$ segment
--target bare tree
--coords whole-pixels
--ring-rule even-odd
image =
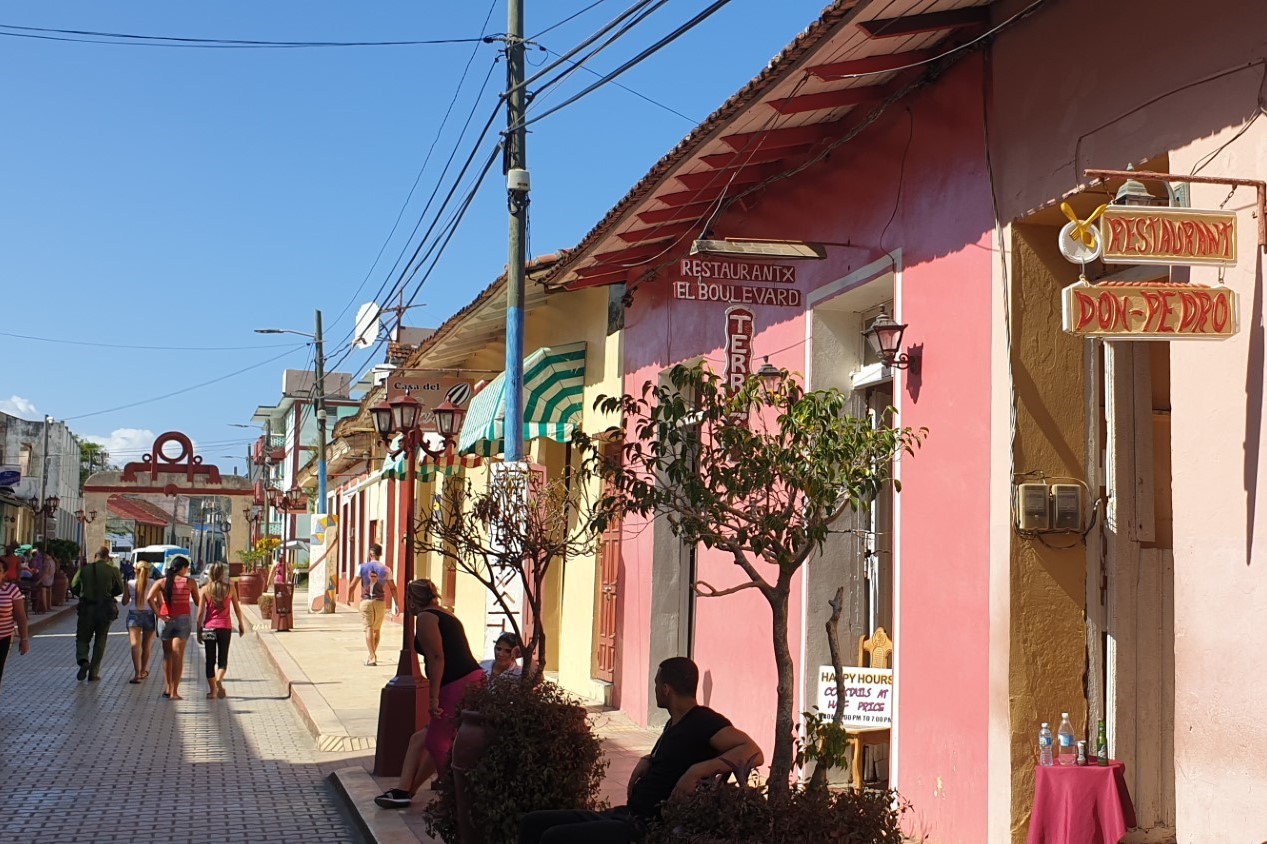
[[[594,476],[582,468],[551,479],[526,464],[504,464],[504,470],[491,474],[486,486],[479,488],[466,479],[449,479],[431,506],[418,516],[415,550],[434,553],[454,562],[458,570],[476,579],[489,591],[508,618],[514,632],[524,644],[523,678],[533,682],[546,667],[546,631],[543,624],[543,587],[551,565],[594,554],[605,520],[597,510],[599,497],[592,494]],[[504,585],[509,579],[519,581],[526,604],[524,616],[508,599]]]

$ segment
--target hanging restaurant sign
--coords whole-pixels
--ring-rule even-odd
[[[744,307],[732,307],[726,310],[726,331],[724,351],[725,357],[724,382],[726,389],[733,393],[742,387],[751,371],[752,345],[754,314]]]
[[[737,261],[719,261],[693,257],[681,259],[678,266],[680,279],[672,282],[671,292],[674,299],[687,301],[718,302],[736,305],[764,305],[788,307],[801,307],[803,300],[801,290],[787,286],[796,283],[795,268],[790,265]]]
[[[1138,283],[1107,282],[1095,285],[1079,282],[1064,289],[1062,295],[1062,328],[1073,335],[1110,339],[1139,340],[1226,339],[1238,332],[1238,297],[1231,288],[1166,282]]]
[[[1236,212],[1125,205],[1108,205],[1099,220],[1104,262],[1118,264],[1145,264],[1234,266],[1236,262]]]
[[[388,400],[407,393],[422,404],[417,423],[423,431],[432,432],[438,431],[433,411],[446,400],[462,408],[467,408],[474,393],[473,379],[457,377],[447,373],[416,370],[395,370],[389,376],[386,383],[386,396]]]

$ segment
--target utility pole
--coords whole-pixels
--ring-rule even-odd
[[[316,512],[323,515],[326,511],[327,493],[327,463],[326,459],[327,425],[325,402],[324,358],[322,320],[322,312],[318,309],[316,313],[315,346],[315,383],[316,395],[314,399],[314,411],[316,419],[318,435],[317,452],[318,498]]]
[[[506,350],[505,366],[506,392],[504,451],[506,463],[523,461],[523,400],[524,294],[526,267],[526,229],[530,184],[526,161],[524,117],[526,103],[525,80],[523,0],[508,0],[508,17],[506,41],[508,87],[504,166],[507,183],[509,218],[509,253],[507,269]]]

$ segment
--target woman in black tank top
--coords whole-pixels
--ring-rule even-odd
[[[408,807],[415,792],[433,773],[445,771],[456,732],[460,703],[470,685],[483,681],[484,671],[472,654],[461,622],[439,604],[438,591],[430,580],[414,580],[407,587],[407,610],[415,616],[414,648],[424,658],[429,685],[431,721],[428,726],[413,735],[409,741],[398,784],[374,799],[381,808],[400,809]]]

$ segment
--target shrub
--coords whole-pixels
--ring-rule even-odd
[[[711,788],[705,788],[688,798],[666,804],[662,822],[653,829],[646,844],[817,844],[903,844],[900,821],[907,806],[894,791],[882,790],[861,790],[792,789],[780,806],[771,802],[766,789],[726,784]]]
[[[605,807],[597,797],[607,763],[602,754],[601,742],[587,722],[585,709],[576,700],[550,681],[531,682],[504,681],[477,685],[468,692],[461,708],[481,713],[490,737],[480,759],[467,776],[473,822],[489,844],[517,841],[519,817],[530,811],[541,809],[597,810]],[[424,811],[429,833],[451,844],[458,840],[452,774],[447,772],[440,780],[437,798]]]

